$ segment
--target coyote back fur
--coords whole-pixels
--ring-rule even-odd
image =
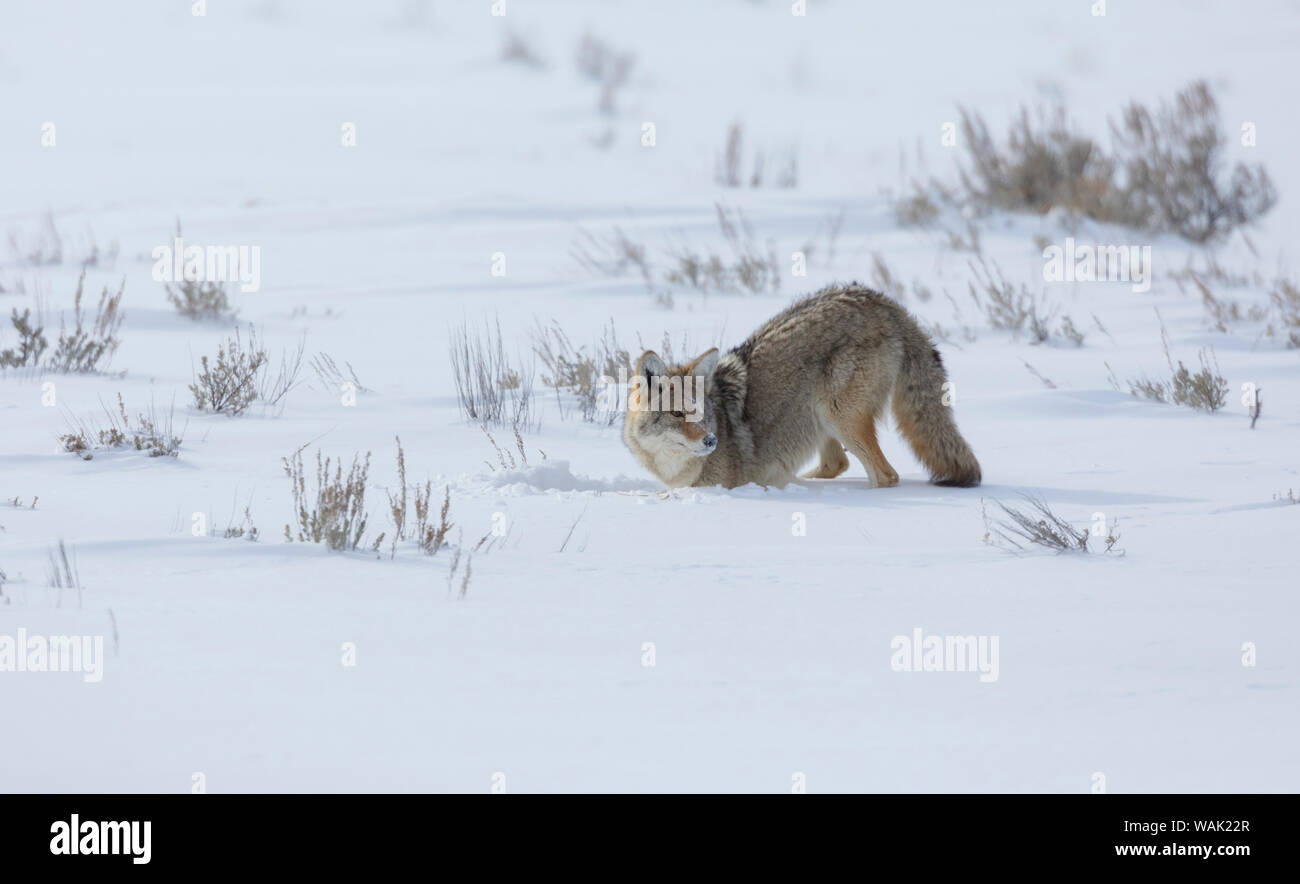
[[[833,479],[849,467],[845,448],[862,462],[876,487],[897,485],[898,476],[877,443],[876,422],[890,404],[898,428],[937,485],[974,486],[981,481],[980,465],[956,426],[951,407],[944,402],[946,371],[929,337],[900,305],[879,293],[855,284],[829,287],[793,304],[753,333],[744,343],[722,356],[713,348],[685,365],[667,367],[653,350],[641,355],[630,390],[623,439],[637,459],[669,487],[719,485],[731,488],[748,483],[783,486],[816,454],[820,461],[805,477]]]

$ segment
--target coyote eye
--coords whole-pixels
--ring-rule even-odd
[[[684,418],[684,413],[680,411],[672,411],[672,416],[679,419]]]

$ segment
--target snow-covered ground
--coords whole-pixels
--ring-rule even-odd
[[[103,675],[0,671],[0,791],[191,791],[199,773],[208,792],[374,790],[1066,791],[1214,791],[1300,790],[1300,652],[1297,647],[1300,508],[1274,499],[1300,487],[1300,357],[1248,318],[1214,330],[1196,292],[1170,274],[1209,259],[1251,280],[1218,293],[1246,307],[1265,304],[1268,281],[1296,271],[1300,207],[1293,92],[1300,13],[1292,3],[1112,3],[1097,17],[1088,3],[874,4],[811,1],[803,18],[786,2],[523,2],[374,2],[239,2],[110,4],[53,0],[0,11],[0,350],[17,342],[7,316],[42,302],[53,339],[91,240],[119,251],[86,271],[90,294],[125,280],[121,345],[106,374],[0,373],[0,498],[0,610],[0,634],[104,636]],[[663,491],[623,447],[620,428],[584,423],[537,380],[537,423],[523,432],[528,464],[504,470],[484,433],[459,413],[448,352],[453,326],[498,321],[512,358],[528,357],[534,325],[558,322],[576,343],[594,340],[610,319],[633,356],[664,337],[732,346],[795,297],[835,280],[869,280],[876,252],[908,284],[907,308],[952,333],[940,347],[955,386],[958,423],[984,466],[980,489],[936,488],[891,428],[880,438],[903,483],[873,490],[857,461],[843,477],[785,487]],[[957,152],[941,144],[942,126],[968,105],[1000,131],[1020,102],[1060,93],[1080,127],[1096,133],[1125,101],[1155,102],[1198,77],[1216,88],[1233,161],[1264,162],[1282,197],[1262,224],[1208,252],[1176,238],[1048,217],[994,215],[978,221],[983,255],[1085,329],[1084,345],[1033,344],[988,327],[967,294],[971,258],[942,231],[899,227],[885,195],[923,150],[927,172],[952,181]],[[179,219],[188,242],[259,247],[261,287],[236,301],[274,354],[297,345],[351,364],[365,388],[349,406],[309,370],[282,406],[231,418],[194,410],[187,386],[233,327],[180,318],[151,274],[153,248],[168,244]],[[409,545],[347,554],[282,539],[293,510],[282,457],[371,453],[367,538],[390,530],[386,491],[396,488],[396,435],[405,449],[408,480],[451,490],[452,545],[430,558]],[[657,302],[638,276],[595,276],[570,254],[581,234],[623,229],[659,259],[675,244],[722,252],[714,203],[741,210],[782,259],[813,241],[806,278],[785,274],[775,295],[701,294],[669,285],[672,306]],[[1034,493],[1075,525],[1118,524],[1124,554],[1010,553],[985,541],[984,512]],[[84,460],[61,450],[57,437],[122,395],[128,411],[173,408],[184,438],[177,459],[118,450]],[[1042,242],[1151,245],[1155,274],[1147,293],[1119,283],[1043,283]],[[1175,360],[1212,346],[1231,393],[1217,414],[1135,399],[1108,379],[1166,375],[1161,319]],[[996,637],[998,673],[895,671],[895,636]],[[747,152],[797,150],[798,187],[725,189],[713,180],[730,121],[744,122]],[[636,58],[611,114],[573,60],[585,32]],[[82,589],[48,587],[48,555],[61,539],[75,552]],[[35,264],[25,256],[49,239],[47,217],[64,245],[58,263]],[[534,48],[540,66],[501,58],[508,30]],[[256,542],[220,536],[247,508],[261,535]],[[1252,430],[1241,385],[1262,390],[1262,414]],[[1237,146],[1244,122],[1258,133],[1255,147]],[[495,524],[506,533],[469,555]],[[830,261],[828,229],[843,214]]]

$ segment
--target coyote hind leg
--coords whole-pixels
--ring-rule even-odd
[[[844,421],[840,428],[849,449],[863,464],[877,488],[898,485],[899,477],[896,471],[887,460],[878,444],[874,416],[868,412]]]
[[[813,478],[830,479],[838,476],[848,469],[849,461],[840,442],[834,438],[830,438],[823,442],[819,452],[819,465],[802,476],[806,478]]]

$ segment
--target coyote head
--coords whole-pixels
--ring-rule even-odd
[[[629,447],[642,462],[668,484],[693,458],[702,458],[712,453],[718,446],[716,415],[708,394],[713,372],[718,362],[718,351],[714,347],[683,366],[667,366],[656,352],[648,351],[638,359],[636,374],[629,382],[627,415],[625,420],[624,437]]]

